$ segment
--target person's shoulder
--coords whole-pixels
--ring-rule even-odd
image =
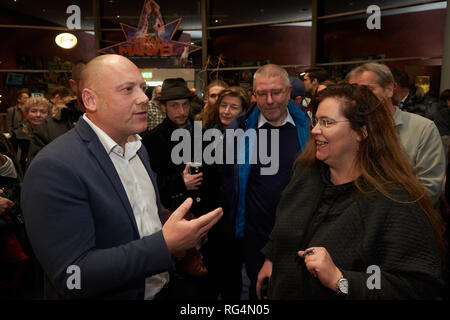
[[[429,130],[437,129],[434,122],[431,120],[427,118],[417,114],[408,112],[406,111],[399,110],[404,123],[406,122],[411,129],[410,132],[414,131],[414,132],[418,133],[423,132],[423,130],[428,128]]]
[[[245,122],[250,116],[258,106],[255,104],[250,107],[250,109],[245,113],[243,113],[237,116],[233,120],[227,128],[228,129],[240,129],[245,128]]]
[[[157,141],[162,139],[167,131],[168,131],[168,126],[167,121],[165,118],[164,120],[151,130],[146,132],[140,136],[142,136],[142,143],[148,148],[153,143],[154,145],[154,141]]]
[[[43,149],[41,149],[33,160],[33,161],[41,158],[46,159],[53,159],[55,158],[64,159],[64,161],[72,162],[75,159],[79,158],[80,148],[81,144],[81,140],[74,130],[71,130],[66,133],[58,137],[45,146]]]

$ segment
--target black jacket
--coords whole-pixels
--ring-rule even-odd
[[[276,222],[269,241],[262,251],[273,263],[273,270],[269,286],[269,298],[276,299],[435,299],[441,296],[443,285],[443,268],[433,232],[424,212],[414,203],[401,203],[391,200],[376,192],[369,195],[361,195],[352,182],[341,185],[333,185],[329,178],[329,169],[325,164],[320,167],[303,167],[292,179],[284,191],[277,209]],[[309,273],[303,260],[297,256],[297,252],[310,247],[325,247],[336,265],[349,281],[349,294],[342,297],[323,285]],[[380,268],[381,288],[370,290],[366,284],[372,274],[367,272],[369,266],[376,266]],[[395,189],[390,192],[399,201],[410,201],[411,197],[403,190]]]
[[[202,168],[203,176],[203,180],[199,190],[193,191],[187,191],[182,175],[186,165],[185,163],[175,164],[171,158],[172,149],[181,142],[177,141],[171,141],[172,132],[179,128],[167,118],[164,121],[148,133],[144,133],[142,141],[148,151],[150,161],[152,168],[157,173],[157,182],[162,204],[171,211],[175,210],[178,206],[184,202],[186,198],[192,197],[194,201],[191,210],[197,216],[201,215],[221,206],[221,193],[219,183],[219,177],[216,165],[207,165],[203,164]],[[191,160],[187,162],[193,162],[194,135],[190,130],[191,141]],[[192,119],[189,119],[191,129],[193,124]]]
[[[66,104],[67,108],[63,108],[61,111],[61,117],[58,119],[51,117],[47,118],[38,126],[34,129],[34,133],[30,148],[30,157],[32,158],[44,147],[58,137],[62,135],[72,129],[74,125],[82,114],[83,113],[76,108],[76,100],[73,100]]]
[[[428,95],[424,95],[422,90],[418,90],[416,86],[411,86],[410,91],[407,97],[403,103],[399,106],[401,110],[417,114],[426,118],[433,119],[433,115],[437,112],[439,108],[439,104],[438,100],[433,97]]]

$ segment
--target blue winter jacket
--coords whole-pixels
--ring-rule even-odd
[[[239,238],[243,237],[245,221],[245,204],[247,184],[250,173],[251,166],[250,162],[251,156],[250,152],[253,148],[255,141],[251,139],[245,139],[245,143],[240,143],[237,151],[236,142],[234,142],[235,146],[234,151],[234,159],[238,159],[238,153],[241,158],[245,155],[245,163],[239,165],[236,160],[234,164],[226,164],[225,160],[221,171],[228,212],[227,217],[223,217],[230,219],[230,223],[235,226],[234,237]],[[293,102],[289,100],[288,107],[288,111],[296,123],[297,135],[301,151],[305,150],[306,144],[308,140],[310,130],[309,123],[309,118],[305,113],[295,106]],[[242,129],[244,132],[250,129],[257,129],[257,127],[260,111],[255,103],[248,112],[236,117],[227,129]],[[223,147],[224,153],[224,159],[226,159],[226,147],[227,143],[234,143],[227,140],[225,134]]]

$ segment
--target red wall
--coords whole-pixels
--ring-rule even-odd
[[[239,66],[239,61],[255,61],[268,60],[272,63],[283,65],[300,64],[309,64],[311,59],[311,28],[299,26],[261,26],[259,27],[237,28],[225,30],[217,30],[211,32],[212,43],[211,54],[215,56],[222,54],[226,60]]]
[[[355,57],[366,57],[381,54],[385,54],[387,58],[415,56],[427,57],[443,55],[444,30],[446,9],[439,9],[427,11],[388,16],[381,16],[381,30],[369,30],[366,25],[367,18],[334,23],[325,24],[324,49],[324,58],[321,62],[348,60]],[[216,56],[222,53],[228,62],[236,62],[234,66],[240,66],[239,61],[248,61],[269,60],[274,63],[286,65],[297,64],[309,64],[311,51],[311,28],[296,26],[262,26],[258,27],[238,28],[223,30],[211,30],[212,45],[210,49],[210,54]],[[442,65],[441,58],[429,61],[400,62],[400,65],[410,64],[427,65]]]
[[[387,58],[419,56],[422,57],[443,56],[444,31],[446,11],[444,8],[438,10],[434,10],[387,16],[381,16],[381,29],[377,30],[369,30],[366,26],[366,19],[362,20],[356,20],[326,25],[324,53],[324,57],[339,57],[343,59],[348,59],[352,57],[367,56],[377,54],[385,54]],[[441,60],[433,60],[431,64],[442,64]]]

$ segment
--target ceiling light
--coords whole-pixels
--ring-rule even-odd
[[[65,49],[70,49],[76,46],[77,42],[77,40],[76,36],[70,33],[62,33],[58,35],[57,35],[55,39],[56,44],[61,47]]]

